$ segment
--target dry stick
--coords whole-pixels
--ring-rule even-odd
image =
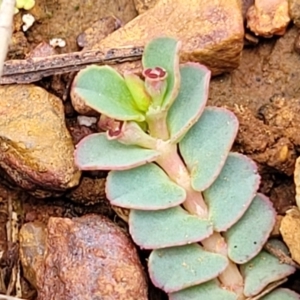
[[[2,75],[3,69],[3,65],[6,58],[9,44],[11,39],[13,18],[15,9],[15,0],[2,0],[2,4],[0,8],[0,78]]]
[[[105,51],[95,50],[91,50],[61,54],[45,57],[37,57],[20,60],[9,60],[4,63],[3,74],[2,78],[0,78],[0,84],[25,83],[29,83],[37,81],[45,77],[53,75],[67,73],[79,70],[91,64],[116,64],[131,61],[140,60],[143,52],[143,47],[127,46],[126,47],[114,48]]]
[[[281,249],[273,245],[272,243],[268,242],[267,242],[264,247],[268,252],[278,258],[281,263],[290,265],[298,269],[300,269],[300,266],[288,255]]]

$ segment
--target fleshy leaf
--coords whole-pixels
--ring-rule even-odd
[[[186,193],[184,189],[173,182],[165,173],[161,168],[154,164],[148,164],[130,170],[118,171],[113,171],[108,174],[106,185],[106,191],[107,197],[113,205],[132,209],[151,210],[165,209],[171,207],[179,205],[186,199]]]
[[[214,225],[214,229],[219,232],[221,231],[225,231],[238,221],[246,211],[254,197],[258,188],[260,181],[260,177],[257,172],[257,167],[251,159],[239,153],[230,153],[227,158],[226,162],[220,174],[214,182],[203,194],[205,200],[209,207],[209,215]]]
[[[248,262],[240,266],[241,273],[244,279],[245,286],[244,287],[244,292],[245,296],[249,297],[254,296],[260,293],[265,287],[271,283],[284,278],[295,272],[295,267],[285,264],[281,262],[274,256],[263,250],[258,255]],[[287,249],[282,242],[275,240],[270,241],[271,242],[282,250],[287,253]]]
[[[194,63],[188,63],[180,67],[181,83],[179,93],[175,101],[168,112],[167,121],[172,142],[178,142],[183,136],[196,122],[204,109],[207,101],[210,76],[210,71],[204,66]]]
[[[115,140],[108,140],[105,133],[96,133],[88,136],[83,139],[76,145],[75,156],[75,161],[80,170],[123,170],[133,168],[155,160],[161,154],[157,151],[143,148],[133,145],[124,145]]]
[[[138,108],[142,111],[147,111],[148,108],[151,102],[151,98],[150,97],[147,93],[145,89],[144,82],[139,76],[133,73],[125,73],[124,75],[124,79],[128,88],[131,93],[134,100]]]
[[[228,230],[225,234],[228,247],[228,255],[230,259],[236,263],[241,264],[245,263],[258,254],[267,240],[275,224],[276,212],[268,198],[262,194],[257,194],[246,212],[239,221],[230,228]]]
[[[262,300],[298,300],[300,299],[300,295],[291,290],[284,288],[279,288],[259,299]]]
[[[207,220],[201,219],[195,215],[191,215],[179,206],[176,207],[157,211],[153,211],[131,210],[129,218],[129,227],[130,233],[135,243],[145,249],[156,249],[174,246],[178,246],[200,241],[212,234],[213,230],[212,224]]]
[[[72,87],[71,97],[79,97],[88,106],[105,115],[118,120],[134,120],[140,122],[145,121],[145,116],[137,107],[123,77],[119,73],[109,66],[97,66],[93,65],[84,69],[78,73],[74,80]]]
[[[223,108],[211,107],[207,107],[197,122],[186,134],[179,144],[181,154],[191,174],[191,183],[193,188],[198,191],[202,191],[206,189],[214,182],[221,170],[226,160],[228,154],[231,148],[238,130],[238,121],[235,115],[230,111]]]
[[[154,285],[168,293],[176,292],[182,289],[190,287],[197,284],[203,283],[217,277],[228,265],[228,261],[226,257],[219,254],[206,251],[198,244],[189,244],[191,245],[154,250],[150,255],[148,265],[150,277]]]
[[[173,293],[169,294],[169,299],[172,300],[201,300],[199,299],[208,300],[237,300],[239,296],[232,292],[221,287],[216,280],[211,280],[211,281],[198,285]]]
[[[145,48],[142,60],[144,70],[145,69],[159,67],[167,71],[167,89],[161,107],[166,110],[171,106],[177,95],[179,90],[180,81],[179,68],[179,53],[180,43],[176,40],[171,38],[164,37],[160,38],[157,38],[148,43]]]

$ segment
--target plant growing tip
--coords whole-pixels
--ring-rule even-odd
[[[122,76],[110,67],[91,66],[79,72],[74,81],[71,96],[80,98],[88,105],[102,114],[98,126],[106,132],[93,134],[81,140],[76,147],[75,162],[81,170],[110,170],[106,184],[106,195],[112,205],[130,209],[129,220],[129,231],[135,243],[143,249],[152,249],[148,263],[150,277],[154,284],[168,293],[171,300],[187,300],[210,299],[240,300],[248,297],[269,300],[300,298],[294,292],[283,289],[273,290],[282,279],[295,271],[293,267],[282,263],[276,258],[262,249],[274,226],[276,213],[268,198],[256,192],[261,181],[255,163],[244,155],[230,152],[238,130],[238,121],[235,115],[227,109],[206,106],[210,76],[210,71],[205,67],[195,63],[179,64],[180,43],[172,38],[156,38],[146,46],[142,60],[144,81],[136,74],[127,73]],[[275,239],[272,244],[284,250],[284,245]]]
[[[152,103],[152,107],[155,108],[160,107],[164,98],[167,88],[167,83],[166,79],[167,77],[167,73],[165,69],[158,67],[154,67],[156,68],[150,68],[144,69],[143,74],[145,78],[145,88],[148,93],[151,97],[153,102]]]
[[[151,103],[151,98],[149,94],[148,95],[147,90],[145,87],[144,81],[138,76],[132,73],[125,73],[124,76],[125,81],[127,86],[131,93],[137,107],[137,108],[143,112],[145,112],[148,110],[149,106]]]

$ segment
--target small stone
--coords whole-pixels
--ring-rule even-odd
[[[35,20],[34,16],[30,14],[25,14],[22,16],[22,20],[24,24],[22,27],[22,30],[25,32],[34,24]]]
[[[300,264],[300,212],[298,208],[292,208],[291,210],[287,211],[281,222],[280,230],[283,239],[289,249],[289,250],[294,261]]]
[[[296,193],[295,200],[296,198],[296,203],[299,209],[300,209],[300,157],[298,157],[295,164],[294,176],[294,180]]]
[[[49,43],[53,48],[60,47],[58,48],[62,48],[66,46],[66,41],[64,39],[60,38],[54,38],[50,40]]]
[[[109,300],[113,299],[124,300],[147,300],[147,285],[145,275],[136,250],[132,242],[122,229],[104,216],[96,215],[87,215],[83,217],[70,219],[66,218],[50,218],[45,231],[42,224],[27,223],[20,229],[20,256],[25,276],[36,288],[38,292],[37,300],[52,299],[72,299],[89,300],[94,299]]]
[[[102,18],[97,21],[88,28],[85,31],[78,35],[77,39],[77,43],[79,47],[83,48],[86,50],[92,47],[93,45],[101,40],[114,31],[121,27],[121,21],[117,19],[118,18],[111,16],[107,16],[109,17]]]
[[[79,97],[75,95],[72,95],[71,100],[72,105],[75,111],[82,115],[95,116],[99,116],[99,113],[94,110],[85,104],[85,102]]]
[[[53,55],[57,54],[56,53],[53,47],[49,45],[49,44],[45,42],[42,42],[39,44],[34,48],[33,48],[27,56],[27,58],[41,57],[45,57]]]
[[[65,121],[63,104],[60,99],[41,88],[33,85],[10,85],[0,87],[0,96],[1,100],[0,107],[0,166],[15,184],[39,197],[50,196],[52,192],[63,192],[68,189],[78,185],[81,173],[75,165],[73,154],[74,148],[71,136],[66,127]]]
[[[249,8],[247,12],[247,25],[251,31],[258,35],[266,37],[271,37],[274,35],[283,35],[285,32],[290,21],[288,5],[288,0],[256,0],[254,5]]]
[[[91,117],[85,116],[79,115],[81,116],[77,116],[77,120],[79,125],[82,126],[90,127],[95,124],[97,123],[97,118],[95,117]]]
[[[300,27],[300,0],[289,0],[289,12],[290,16],[294,23],[299,29]]]

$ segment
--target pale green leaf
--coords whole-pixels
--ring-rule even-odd
[[[118,120],[134,120],[140,122],[145,120],[144,114],[138,109],[130,92],[122,76],[112,68],[108,66],[100,66],[92,65],[79,72],[75,78],[72,87],[71,96],[79,98],[88,106],[105,115]]]
[[[180,67],[181,83],[179,93],[175,101],[168,112],[167,122],[172,142],[178,142],[189,129],[193,126],[200,116],[204,109],[208,98],[208,90],[210,78],[210,71],[205,67],[199,64],[193,63],[188,63]]]
[[[123,170],[128,169],[142,165],[157,159],[161,154],[157,151],[143,148],[133,145],[125,145],[120,143],[116,140],[108,140],[105,133],[96,133],[88,136],[83,139],[76,145],[75,156],[75,161],[80,170]]]
[[[151,68],[160,67],[167,71],[167,90],[165,94],[164,100],[162,104],[162,109],[167,110],[172,104],[176,97],[178,93],[180,84],[179,65],[179,55],[180,43],[176,40],[172,38],[164,37],[160,37],[162,38],[157,38],[149,42],[145,48],[142,60],[143,65],[144,69]]]
[[[192,187],[198,191],[202,191],[208,188],[212,184],[219,174],[226,160],[228,154],[231,148],[238,130],[238,122],[236,116],[231,112],[223,108],[211,107],[207,107],[197,122],[186,134],[179,144],[181,154],[191,174]]]
[[[271,283],[279,280],[285,278],[291,274],[295,272],[295,268],[292,266],[281,262],[274,256],[263,250],[258,255],[248,262],[240,266],[241,272],[244,279],[245,286],[244,287],[244,292],[245,296],[249,297],[254,296],[258,294],[263,291],[265,287]],[[287,249],[283,243],[276,240],[272,240],[273,244],[281,250],[287,252]]]
[[[203,193],[205,201],[206,201],[209,207],[209,215],[214,225],[214,229],[219,232],[221,231],[225,231],[238,221],[246,211],[254,197],[258,188],[260,181],[260,177],[257,171],[257,166],[250,158],[238,153],[230,153],[220,174],[211,186]]]
[[[237,300],[239,296],[232,292],[221,287],[217,280],[211,280],[211,281],[198,285],[173,293],[169,294],[169,300]]]
[[[199,244],[189,244],[191,245],[154,250],[150,255],[148,265],[150,277],[155,286],[156,286],[168,293],[176,292],[182,289],[190,287],[210,280],[217,277],[228,265],[228,261],[226,257],[219,254],[206,251]]]
[[[130,170],[118,171],[112,171],[108,176],[106,184],[106,189],[107,197],[113,205],[132,209],[151,210],[163,209],[179,205],[186,199],[186,193],[184,189],[173,182],[160,167],[154,164],[148,164]]]
[[[228,247],[228,255],[231,260],[239,264],[245,263],[251,259],[260,252],[263,246],[267,240],[275,224],[276,212],[272,204],[268,198],[262,194],[257,194],[246,212],[239,221],[229,228],[225,234],[226,240]]]
[[[179,206],[171,208],[157,211],[153,211],[131,210],[129,217],[129,229],[132,237],[136,244],[145,249],[156,249],[188,244],[200,241],[207,237],[213,233],[213,227],[209,220],[201,219],[195,215],[191,215]]]

